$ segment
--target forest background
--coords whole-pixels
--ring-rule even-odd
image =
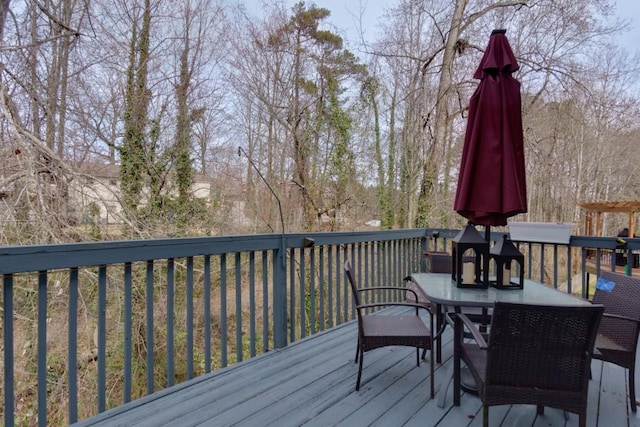
[[[563,222],[582,224],[581,201],[640,199],[640,83],[640,56],[618,42],[632,21],[617,14],[612,0],[399,0],[386,3],[373,31],[369,21],[347,28],[335,25],[333,11],[308,3],[219,0],[0,0],[0,244],[7,245],[248,233],[436,227],[459,228],[464,220],[452,210],[470,97],[478,83],[472,77],[493,29],[503,27],[521,67],[515,76],[522,84],[529,212],[515,220]],[[24,425],[34,423],[38,326],[36,311],[39,281],[25,276],[15,290],[16,395]],[[51,425],[66,425],[67,289],[57,278],[48,283],[47,360]],[[79,305],[80,418],[95,414],[97,275],[90,269],[80,275],[82,300]],[[122,275],[116,271],[109,276],[107,335],[103,347],[109,349],[109,404],[122,402],[120,369],[123,359]],[[144,395],[146,338],[146,264],[133,273],[134,396]],[[163,325],[164,318],[186,319],[185,292],[181,286],[170,315],[164,308],[170,299],[160,279],[154,294],[155,325]],[[613,234],[626,225],[626,218],[610,217],[605,233]],[[176,348],[185,349],[186,333],[176,325]],[[212,283],[211,304],[220,301],[219,278]],[[201,303],[194,319],[197,331],[205,330]],[[177,262],[177,284],[186,275],[184,263]],[[161,326],[150,332],[160,344],[165,333]],[[158,367],[155,380],[161,385],[167,376]],[[157,360],[164,360],[162,343],[154,349]],[[194,345],[201,352],[203,340],[199,334]],[[203,298],[202,285],[194,297]]]
[[[0,165],[0,244],[15,244],[280,231],[280,199],[286,231],[352,230],[365,228],[460,227],[464,220],[452,210],[469,99],[478,82],[472,78],[492,29],[503,27],[521,66],[515,77],[522,83],[529,212],[515,220],[582,223],[581,201],[640,199],[638,137],[640,57],[618,42],[632,22],[618,17],[614,2],[599,0],[446,0],[400,0],[385,6],[373,32],[368,22],[356,26],[361,3],[353,2],[353,28],[334,26],[332,11],[308,3],[193,0],[2,1],[0,153],[5,160]],[[118,209],[103,200],[80,201],[72,195],[79,185],[84,193],[97,182],[92,174],[98,164],[117,167],[112,190]],[[209,197],[194,196],[194,181],[206,179]],[[626,219],[613,217],[607,225],[609,234],[626,225]],[[98,213],[107,210],[116,221],[107,223]]]

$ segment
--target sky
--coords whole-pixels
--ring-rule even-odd
[[[640,53],[640,1],[636,0],[617,0],[617,15],[622,18],[631,20],[631,30],[620,37],[620,42],[632,53]]]
[[[371,34],[364,34],[374,39],[378,19],[387,8],[396,3],[394,1],[378,0],[304,0],[308,4],[314,3],[318,6],[331,10],[331,15],[327,21],[336,26],[338,30],[343,31],[345,38],[350,39],[357,36],[355,29],[359,27],[358,21],[361,7],[363,11],[363,22],[369,23],[362,27]],[[630,30],[619,36],[619,41],[629,53],[640,55],[640,0],[615,0],[616,8],[616,13],[619,17],[630,21]],[[287,0],[288,4],[293,5],[301,0]],[[245,0],[245,4],[258,3],[260,1]]]

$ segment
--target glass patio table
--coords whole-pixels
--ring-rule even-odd
[[[456,312],[461,312],[463,307],[479,307],[487,310],[491,308],[496,301],[529,304],[578,306],[592,304],[588,300],[557,290],[535,281],[526,278],[522,289],[498,289],[490,286],[486,289],[458,288],[453,281],[450,273],[413,273],[407,278],[417,285],[416,290],[422,292],[424,297],[434,304],[435,308],[437,332],[436,337],[436,362],[441,363],[441,342],[439,338],[447,324],[445,320],[445,311],[451,308]],[[446,393],[446,389],[439,392],[439,406],[443,407]]]
[[[458,288],[453,281],[450,273],[412,273],[409,278],[423,291],[425,297],[435,304],[460,307],[492,307],[495,301],[519,303],[555,305],[581,305],[590,304],[590,302],[582,298],[562,292],[532,280],[525,279],[523,289],[497,289],[491,286],[486,289]]]

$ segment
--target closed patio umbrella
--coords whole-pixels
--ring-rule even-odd
[[[507,224],[507,218],[527,211],[525,172],[521,107],[520,84],[512,75],[519,67],[505,34],[507,30],[494,30],[479,66],[474,75],[480,82],[470,100],[468,119],[460,167],[454,209],[473,224],[487,226],[487,233],[490,226],[502,226]]]

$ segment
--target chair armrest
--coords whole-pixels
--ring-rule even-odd
[[[394,290],[405,291],[409,290],[410,291],[414,291],[408,287],[400,286],[375,286],[373,287],[368,287],[358,288],[357,291],[360,292],[378,290]]]
[[[362,304],[357,306],[356,305],[356,309],[363,309],[380,307],[393,306],[401,306],[410,307],[418,309],[423,309],[428,312],[431,317],[432,315],[431,311],[424,305],[408,302],[379,302],[377,303]]]
[[[625,316],[608,313],[603,313],[603,317],[611,318],[613,319],[622,320],[638,324],[640,324],[640,320],[632,318]]]
[[[415,301],[418,301],[418,296],[415,290],[408,287],[395,286],[377,286],[375,287],[360,288],[356,290],[359,293],[367,291],[388,290],[399,291],[404,292],[408,292],[412,293],[415,299]]]
[[[474,323],[465,315],[461,313],[452,313],[455,317],[455,328],[461,328],[466,327],[470,333],[472,338],[478,343],[479,348],[483,349],[487,349],[488,345],[483,336]]]

